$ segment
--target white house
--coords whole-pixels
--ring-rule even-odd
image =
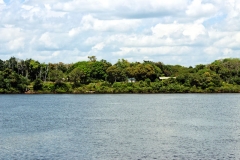
[[[160,80],[163,80],[173,78],[175,79],[177,77],[159,77]]]
[[[136,82],[136,79],[134,78],[128,78],[128,82],[131,83],[132,83]]]

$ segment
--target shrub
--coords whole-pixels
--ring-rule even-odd
[[[38,78],[38,79],[35,80],[33,86],[33,88],[36,92],[38,90],[42,90],[43,86],[43,84],[42,80]]]

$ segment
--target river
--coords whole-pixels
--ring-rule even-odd
[[[240,159],[240,94],[98,94],[79,95],[69,94],[54,94],[46,95],[0,95],[0,159],[63,159],[109,160],[116,159],[205,159]]]

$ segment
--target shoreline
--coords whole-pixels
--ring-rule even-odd
[[[109,92],[103,93],[96,92],[94,93],[83,93],[77,92],[73,93],[67,92],[62,93],[46,92],[32,92],[30,93],[0,93],[0,95],[9,95],[13,94],[11,95],[17,94],[28,95],[32,95],[47,94],[45,95],[50,94],[70,94],[68,95],[73,94],[84,94],[86,95],[97,94],[95,95],[100,94],[98,95],[103,94],[239,94],[240,92],[185,92],[187,93],[183,92],[179,93],[180,92],[166,92],[150,93],[133,93],[129,92],[121,93],[123,92],[113,93],[107,93]]]

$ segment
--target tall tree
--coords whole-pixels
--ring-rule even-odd
[[[79,86],[81,82],[82,83],[85,83],[86,80],[84,70],[83,72],[80,68],[76,68],[74,69],[70,72],[68,76],[69,76],[70,81],[74,82],[75,87],[76,86]]]
[[[4,69],[4,61],[0,59],[0,71],[3,71]]]

